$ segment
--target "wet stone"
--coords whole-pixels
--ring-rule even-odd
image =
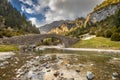
[[[50,67],[50,65],[46,65],[46,69],[49,69]]]
[[[60,73],[58,71],[54,73],[55,78],[56,77],[59,76]]]
[[[80,73],[80,70],[76,70],[77,73]]]
[[[51,72],[51,70],[47,70],[47,72]]]
[[[63,78],[62,80],[67,80],[67,78]]]
[[[63,74],[65,73],[61,73],[61,76],[65,75]]]
[[[76,80],[74,78],[70,78],[69,80]]]

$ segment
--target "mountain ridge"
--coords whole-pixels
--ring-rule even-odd
[[[59,26],[60,26],[64,23],[68,22],[70,20],[61,20],[57,21],[53,21],[53,22],[40,27],[40,32],[42,33],[46,33],[53,29],[58,27]]]
[[[75,20],[71,21],[77,26],[72,28],[74,29],[68,29],[67,25],[63,24],[61,26],[57,26],[52,29],[46,32],[51,33],[55,33],[67,36],[78,37],[82,35],[87,33],[92,34],[97,36],[101,36],[106,37],[106,34],[107,36],[109,32],[110,33],[109,36],[110,34],[109,38],[110,36],[111,38],[112,34],[116,34],[116,32],[119,36],[120,32],[119,34],[120,21],[119,16],[120,18],[119,10],[120,12],[120,0],[106,0],[104,1],[100,4],[96,6],[93,12],[89,13],[85,20],[85,22],[83,19],[83,24],[80,24],[76,25]],[[116,28],[114,29],[111,28]]]

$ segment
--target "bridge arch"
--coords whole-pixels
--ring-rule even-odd
[[[65,47],[68,47],[78,41],[80,40],[78,39],[77,39],[65,36],[54,34],[32,34],[32,35],[18,36],[10,38],[8,38],[0,40],[0,42],[2,42],[4,44],[12,44],[25,45],[29,45],[37,43],[42,41],[43,39],[53,37],[57,38],[62,41],[63,44],[64,42]]]
[[[44,39],[51,38],[55,38],[61,41],[59,42],[66,47],[70,44],[69,43],[67,39],[62,36],[58,35],[60,36],[53,34],[52,35],[46,34],[48,35],[44,35],[40,37],[39,41],[42,45]]]
[[[61,38],[51,37],[45,37],[43,38],[42,38],[39,44],[44,45],[63,45],[64,47],[64,43],[63,40],[59,39]]]

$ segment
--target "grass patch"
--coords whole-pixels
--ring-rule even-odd
[[[15,51],[19,50],[17,46],[15,45],[0,45],[0,52],[13,51]]]
[[[97,37],[93,38],[89,40],[82,40],[78,42],[71,47],[76,48],[97,48],[110,49],[118,49],[119,51],[120,47],[120,40],[119,42],[113,41],[109,40],[111,39],[100,37]]]

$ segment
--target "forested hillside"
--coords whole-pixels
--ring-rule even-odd
[[[92,34],[96,34],[96,36],[100,36],[108,38],[111,38],[111,40],[116,41],[120,41],[120,9],[119,11],[115,13],[115,14],[111,16],[106,18],[106,19],[96,23],[97,24],[92,25],[92,29],[91,27],[90,32]]]
[[[25,16],[23,15],[25,14],[20,14],[20,12],[19,12],[14,8],[12,6],[7,0],[0,0],[0,37],[7,36],[5,37],[10,37],[15,35],[19,35],[29,33],[39,33],[39,31],[36,27],[32,25],[30,21],[27,21]]]
[[[77,37],[81,36],[83,34],[87,33],[98,36],[99,37],[104,37],[109,38],[113,41],[120,41],[120,4],[119,2],[120,0],[105,0],[102,4],[98,5],[97,4],[96,11],[94,11],[91,13],[89,15],[86,20],[88,21],[87,24],[87,26],[85,27],[82,25],[68,34],[68,36],[72,36]],[[116,3],[113,5],[111,4]]]

